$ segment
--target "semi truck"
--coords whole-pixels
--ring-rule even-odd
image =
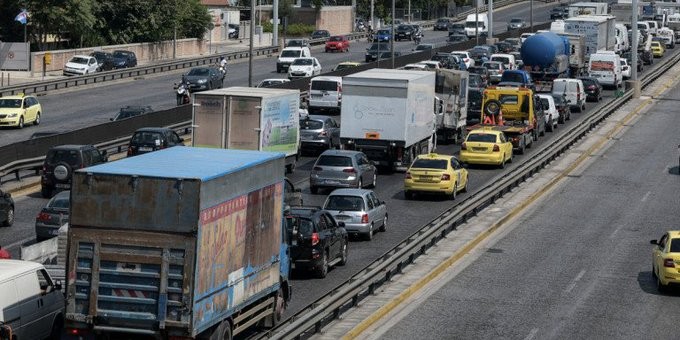
[[[524,65],[524,69],[531,74],[536,92],[550,92],[552,89],[552,84],[553,80],[559,77],[569,77],[570,62],[569,58],[570,48],[570,44],[568,38],[560,36],[551,32],[541,32],[527,38],[521,47],[520,52]]]
[[[614,51],[616,43],[616,35],[615,20],[614,16],[601,15],[597,16],[581,16],[565,19],[565,33],[578,34],[585,36],[585,55],[588,56],[601,50]]]
[[[569,5],[568,9],[569,17],[575,17],[583,15],[598,15],[607,14],[608,3],[604,2],[580,2]]]
[[[437,129],[437,137],[445,143],[451,142],[457,144],[462,138],[466,127],[468,103],[467,96],[469,81],[469,73],[465,71],[442,69],[436,70],[436,79],[435,92],[437,97],[440,101],[440,105],[435,105],[435,111],[437,115],[436,125]]]
[[[434,107],[436,103],[435,94],[435,72],[423,71],[383,69],[371,69],[343,77],[343,104],[341,108],[341,130],[340,135],[343,148],[361,151],[375,164],[395,170],[402,170],[407,168],[417,155],[429,153],[433,150],[436,142],[435,117]]]
[[[192,124],[192,146],[231,149],[268,151],[285,153],[286,157],[285,166],[288,172],[294,171],[299,154],[300,140],[299,122],[300,92],[295,90],[270,88],[228,87],[194,94]]]
[[[569,33],[552,31],[552,29],[549,31],[569,40],[569,49],[568,53],[569,63],[569,72],[570,76],[575,77],[582,75],[586,72],[587,66],[585,51],[585,36],[578,34],[573,34]],[[544,30],[539,30],[537,33],[548,32]]]
[[[68,247],[65,326],[69,335],[121,338],[121,334],[149,336],[153,338],[212,339],[230,339],[256,323],[272,326],[279,321],[291,294],[289,279],[290,264],[283,226],[284,154],[267,152],[179,146],[96,166],[77,170],[74,175],[71,199]]]

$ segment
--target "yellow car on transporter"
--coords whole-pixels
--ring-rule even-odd
[[[506,163],[511,163],[513,155],[513,146],[511,141],[506,138],[505,134],[501,131],[495,130],[492,128],[481,128],[470,131],[462,144],[459,156],[459,161],[469,164],[496,165],[503,169]]]
[[[414,161],[406,173],[404,184],[404,194],[407,199],[412,199],[415,193],[442,193],[454,199],[455,199],[457,192],[466,192],[468,188],[468,172],[456,157],[448,155],[442,155],[433,153],[423,155],[419,155]]]

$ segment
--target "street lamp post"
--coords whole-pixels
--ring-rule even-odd
[[[395,0],[392,0],[391,7],[392,12],[391,29],[390,50],[391,48],[391,68],[394,69],[395,64],[394,47],[395,27]]]
[[[638,0],[632,0],[631,6],[632,8],[631,26],[632,32],[631,39],[632,37],[631,52],[631,65],[628,67],[631,67],[631,84],[633,88],[633,98],[640,98],[640,84],[638,78],[637,70],[638,48],[638,5]]]
[[[253,63],[254,41],[255,5],[255,0],[251,0],[250,5],[250,16],[249,39],[250,37],[249,46],[248,69],[248,86],[251,87],[253,86]]]

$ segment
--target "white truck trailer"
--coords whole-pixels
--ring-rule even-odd
[[[352,149],[364,152],[375,164],[393,169],[406,169],[417,155],[427,153],[433,150],[436,139],[434,106],[435,100],[435,72],[423,71],[381,69],[371,69],[343,77],[343,104],[341,108],[341,130],[340,134],[342,146],[347,149]]]
[[[467,95],[469,83],[469,73],[466,71],[444,69],[436,70],[436,81],[435,92],[437,97],[440,101],[440,105],[435,106],[439,110],[435,110],[437,117],[436,125],[437,129],[437,137],[445,143],[451,142],[457,144],[462,138],[465,130],[467,117]]]
[[[300,140],[299,117],[299,107],[300,95],[299,90],[268,88],[230,87],[229,88],[206,91],[194,94],[194,102],[192,124],[192,146],[217,148],[279,152],[286,154],[286,168],[290,173],[294,170],[299,153]]]
[[[601,50],[614,51],[616,43],[616,36],[615,19],[613,16],[599,15],[594,16],[581,16],[565,19],[565,33],[574,34],[582,34],[585,38],[585,55],[587,56]]]
[[[608,3],[604,2],[580,2],[572,4],[568,6],[569,13],[569,17],[575,17],[583,15],[598,15],[607,14]]]

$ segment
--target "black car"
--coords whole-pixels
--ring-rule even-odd
[[[651,49],[650,50],[646,50],[640,51],[640,54],[645,65],[652,65],[654,62],[654,57],[652,52]]]
[[[501,41],[494,44],[499,52],[499,53],[503,53],[508,54],[517,50],[515,48],[512,44],[505,42]]]
[[[449,36],[454,35],[466,35],[465,28],[465,24],[457,23],[453,23],[449,25],[448,30],[448,34]]]
[[[137,60],[136,56],[134,52],[121,50],[117,50],[113,52],[113,58],[114,68],[118,69],[123,68],[133,67],[137,66]]]
[[[98,66],[97,71],[108,71],[114,69],[114,56],[110,53],[100,51],[96,51],[89,54],[97,60]]]
[[[484,84],[488,84],[490,80],[490,74],[489,69],[483,66],[473,66],[466,69],[471,74],[476,74],[480,75],[484,83]]]
[[[56,236],[61,226],[69,221],[70,195],[70,191],[61,191],[49,200],[47,204],[41,210],[36,218],[35,225],[36,241],[40,242]]]
[[[578,78],[582,81],[586,95],[586,101],[591,101],[598,102],[602,100],[602,96],[603,88],[602,86],[596,78],[587,77]]]
[[[437,61],[439,61],[441,65],[445,68],[450,69],[458,69],[459,67],[459,61],[457,57],[449,53],[443,52],[437,52],[436,54],[432,56],[430,60]]]
[[[436,31],[444,31],[448,30],[449,25],[451,24],[451,20],[447,18],[439,18],[435,23],[433,27],[433,30]]]
[[[183,145],[184,140],[173,130],[169,128],[159,127],[149,127],[137,129],[131,138],[128,146],[127,153],[128,157],[172,147],[179,145]]]
[[[469,87],[474,88],[484,89],[488,84],[480,74],[470,73],[469,74]]]
[[[452,34],[454,35],[449,35],[447,39],[447,42],[451,43],[455,43],[464,42],[468,41],[470,39],[464,34]]]
[[[390,43],[388,42],[375,42],[368,48],[365,57],[365,62],[369,62],[377,60],[379,56],[382,58],[381,54],[385,52],[390,52]]]
[[[325,30],[316,30],[312,33],[311,38],[312,40],[317,39],[326,39],[330,38],[331,35],[329,31]]]
[[[559,113],[558,123],[563,123],[567,120],[570,120],[571,111],[570,106],[567,102],[566,98],[562,95],[558,95],[556,93],[553,97],[555,104],[556,107]]]
[[[190,93],[191,92],[196,92],[206,90],[210,90],[218,88],[222,88],[224,77],[222,73],[215,67],[194,67],[183,78],[183,83],[188,83]]]
[[[3,192],[0,188],[0,226],[9,227],[13,225],[15,216],[14,213],[15,209],[14,202],[12,198],[10,193]]]
[[[568,11],[569,10],[564,7],[554,7],[550,12],[550,18],[551,20],[558,19],[564,19],[568,18]]]
[[[481,110],[483,95],[483,89],[479,88],[468,88],[468,112],[466,120],[466,125],[474,125],[480,123],[481,115]]]
[[[641,53],[638,52],[637,57],[637,72],[642,72],[644,68],[643,63],[644,65],[643,59]],[[632,53],[629,51],[622,54],[624,55],[621,56],[627,60],[629,65],[632,65]]]
[[[289,209],[286,214],[286,225],[288,240],[290,245],[291,263],[291,268],[295,270],[300,269],[313,270],[319,278],[323,278],[327,275],[329,267],[336,265],[345,265],[347,261],[348,247],[348,234],[344,227],[344,222],[337,222],[329,212],[317,207],[301,207]]]
[[[133,117],[153,112],[152,106],[128,106],[121,108],[115,117],[109,119],[112,121],[116,121]]]
[[[92,145],[61,145],[50,148],[44,160],[41,175],[41,195],[45,198],[50,198],[55,191],[70,190],[71,186],[72,177],[74,169],[79,169],[103,163],[108,160],[106,151],[100,152],[97,148]]]
[[[402,24],[398,26],[397,27],[395,31],[395,41],[408,40],[413,40],[413,38],[416,32],[415,33],[415,28],[411,25],[406,24]]]

